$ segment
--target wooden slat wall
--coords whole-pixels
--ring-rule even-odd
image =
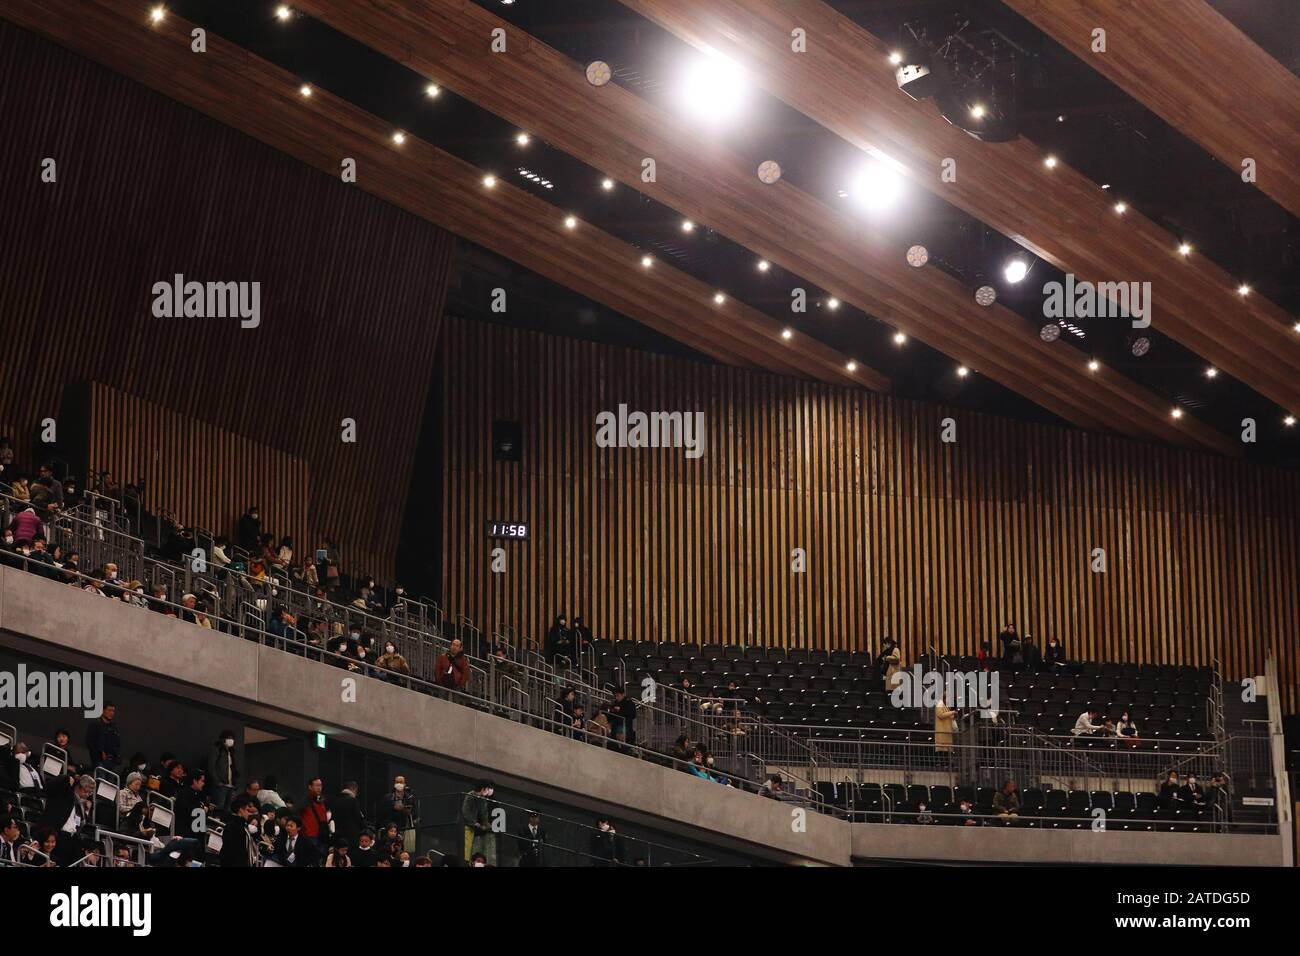
[[[234,523],[250,504],[258,504],[264,529],[279,537],[292,536],[298,557],[310,552],[313,539],[308,525],[309,471],[306,461],[207,423],[191,419],[102,384],[91,382],[89,401],[89,466],[94,470],[108,470],[121,481],[126,476],[145,481],[144,504],[156,513],[161,509],[171,510],[184,525],[206,528],[216,533],[231,533]]]
[[[1230,676],[1261,673],[1266,649],[1277,655],[1290,707],[1296,706],[1300,622],[1300,476],[1195,452],[1026,423],[839,388],[461,320],[448,320],[444,329],[441,388],[444,413],[444,598],[486,628],[510,626],[540,638],[555,612],[581,613],[599,637],[772,644],[873,650],[885,632],[900,637],[910,659],[932,643],[943,651],[972,653],[1008,620],[1042,639],[1057,633],[1072,654],[1093,659],[1204,664],[1218,656]],[[693,462],[677,450],[599,449],[594,444],[596,414],[624,402],[633,410],[704,410],[707,453]],[[491,461],[492,421],[520,420],[525,432],[522,465]],[[488,542],[485,520],[528,520],[533,534],[528,542]],[[500,544],[508,553],[507,572],[490,572],[490,550]],[[940,421],[950,415],[958,425],[957,443],[940,443]],[[807,549],[807,573],[790,572],[790,551]],[[1108,573],[1091,573],[1090,552],[1105,548]]]
[[[433,364],[453,241],[449,233],[0,19],[0,283],[0,416],[26,438],[43,416],[57,417],[60,396],[68,383],[94,380],[307,462],[311,470],[310,527],[337,540],[347,567],[390,578]],[[152,284],[180,272],[189,279],[261,281],[261,328],[242,330],[237,320],[158,319],[151,316]],[[46,156],[58,161],[58,184],[40,183],[40,162]],[[340,421],[356,419],[358,443],[342,444]],[[265,505],[271,489],[253,494]]]

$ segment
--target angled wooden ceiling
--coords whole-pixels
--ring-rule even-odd
[[[1044,344],[1022,318],[1002,307],[982,308],[974,303],[970,290],[936,268],[909,268],[902,249],[866,224],[839,213],[783,181],[766,187],[755,176],[756,163],[744,162],[675,118],[613,83],[597,89],[586,82],[583,67],[477,5],[461,0],[298,0],[298,8],[694,220],[704,224],[861,309],[897,327],[1080,426],[1240,454],[1240,446],[1187,414],[1175,419],[1168,403],[1109,369],[1091,373],[1077,351]],[[655,183],[641,182],[641,160],[653,156],[659,172]],[[489,44],[494,29],[506,30],[507,53],[493,53]]]
[[[1252,157],[1258,162],[1258,187],[1298,217],[1300,212],[1300,80],[1203,0],[1164,0],[1141,4],[1123,0],[1002,0],[1006,4],[1240,175],[1243,158]],[[1092,30],[1106,30],[1106,53],[1092,53]],[[1300,8],[1292,7],[1290,30],[1300,30]]]
[[[983,143],[948,123],[931,100],[922,103],[899,91],[888,58],[890,47],[821,0],[621,0],[627,6],[697,47],[717,50],[746,68],[755,83],[861,149],[883,152],[900,164],[912,181],[951,202],[1067,273],[1092,282],[1150,282],[1154,302],[1153,326],[1286,409],[1300,412],[1300,341],[1285,311],[1254,292],[1243,298],[1237,290],[1243,282],[1194,252],[1185,258],[1176,251],[1181,242],[1130,205],[1122,216],[1114,210],[1121,197],[1105,191],[1070,167],[1066,156],[1053,169],[1045,165],[1046,151],[1023,138],[1007,143]],[[1206,97],[1233,84],[1253,67],[1223,65],[1224,76],[1233,76],[1234,83],[1206,83],[1203,62],[1159,42],[1159,29],[1142,26],[1146,39],[1139,45],[1131,32],[1149,18],[1163,21],[1168,7],[1204,6],[1199,0],[1134,5],[1126,2],[1005,0],[1016,8],[1032,7],[1056,24],[1066,19],[1086,51],[1080,52],[1091,64],[1115,63],[1119,49],[1156,74],[1177,58],[1181,69],[1174,76],[1197,74]],[[1272,105],[1297,121],[1277,136],[1294,139],[1300,157],[1300,82],[1282,70],[1290,84],[1275,79],[1276,70],[1261,70],[1260,84],[1272,84],[1274,93],[1292,88],[1294,97],[1285,108],[1266,97],[1251,106]],[[1286,182],[1278,176],[1276,148],[1266,149],[1249,115],[1233,149],[1257,148],[1255,155],[1275,186]],[[1078,12],[1067,19],[1062,11],[1085,7],[1124,16],[1110,31],[1111,54],[1088,55],[1089,30],[1082,23],[1105,25],[1106,16]],[[790,31],[799,26],[807,32],[807,53],[794,54]],[[945,157],[957,160],[957,180],[944,183],[938,173]],[[1192,33],[1206,46],[1220,42],[1213,33]],[[1287,176],[1300,176],[1293,162]]]
[[[335,177],[345,156],[357,160],[357,186],[483,246],[724,363],[839,384],[855,384],[886,392],[890,380],[859,359],[850,373],[847,357],[816,341],[791,348],[775,319],[730,298],[717,305],[712,287],[662,262],[641,268],[641,251],[585,222],[569,229],[564,212],[504,180],[487,189],[483,171],[409,135],[400,147],[393,142],[393,126],[318,88],[308,98],[300,95],[301,82],[291,74],[209,33],[206,54],[190,52],[192,25],[169,13],[160,24],[151,24],[138,6],[124,14],[121,5],[95,0],[13,0],[0,9],[0,15],[207,114]]]

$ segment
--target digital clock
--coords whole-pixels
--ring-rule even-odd
[[[528,524],[521,522],[505,522],[490,520],[487,523],[487,534],[489,538],[501,538],[521,540],[528,538]]]

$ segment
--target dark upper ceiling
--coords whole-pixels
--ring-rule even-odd
[[[760,275],[754,254],[705,228],[683,234],[679,214],[628,188],[601,189],[603,173],[535,139],[524,147],[515,143],[517,128],[444,89],[435,100],[424,96],[426,79],[307,16],[280,23],[267,0],[181,0],[168,6],[181,15],[475,165],[498,172],[555,204],[847,354],[863,356],[892,379],[895,393],[1038,420],[1058,420],[1038,406],[982,376],[956,379],[952,359],[913,340],[901,349],[892,344],[893,327],[844,305],[832,314],[814,284],[775,268]],[[1300,313],[1300,227],[1295,218],[997,0],[832,0],[830,5],[883,39],[949,56],[958,71],[1016,108],[1023,136],[1069,157],[1070,166],[1113,189],[1173,233],[1194,236],[1198,253],[1236,275],[1249,275],[1253,289],[1293,314]],[[1152,351],[1138,360],[1129,351],[1131,332],[1124,324],[1104,320],[1075,320],[1081,336],[1065,335],[1078,348],[1231,436],[1249,414],[1260,421],[1260,442],[1245,451],[1252,458],[1300,466],[1300,429],[1281,426],[1282,409],[1227,374],[1206,377],[1207,361],[1152,329]],[[612,64],[616,82],[666,110],[675,110],[675,76],[690,52],[685,44],[614,0],[480,0],[482,5],[582,64],[599,58]],[[881,224],[903,247],[917,241],[930,249],[931,263],[974,287],[987,280],[999,288],[999,301],[1024,315],[1026,336],[1041,325],[1040,296],[1028,282],[1009,287],[1000,277],[1001,265],[1019,246],[926,190],[909,187],[899,205],[906,212]],[[490,320],[487,291],[504,280],[533,304],[515,320],[550,330],[682,354],[689,350],[477,247],[466,247],[452,308]],[[863,153],[792,108],[755,89],[744,123],[728,131],[727,143],[743,154],[779,158],[785,180],[829,204],[844,204],[840,193]],[[1245,3],[1217,0],[1214,7],[1293,70],[1300,58],[1286,0]],[[807,315],[790,315],[790,288],[807,287],[813,305]],[[1034,265],[1035,284],[1061,274],[1041,260]],[[552,182],[550,190],[524,177],[520,168]]]

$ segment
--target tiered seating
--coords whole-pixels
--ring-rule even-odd
[[[893,707],[870,653],[692,644],[665,644],[605,641],[596,643],[597,667],[602,680],[614,682],[620,658],[629,682],[648,674],[661,684],[675,684],[688,675],[697,694],[725,696],[728,683],[735,680],[754,711],[772,722],[807,725],[816,737],[868,736],[873,739],[904,738],[922,742],[932,730],[931,719],[923,711]],[[1139,748],[1179,749],[1179,741],[1208,739],[1207,710],[1212,674],[1209,667],[1081,662],[1039,673],[1002,673],[1000,688],[1002,711],[1016,711],[1019,720],[1048,735],[1068,735],[1079,714],[1091,703],[1113,720],[1126,708],[1139,727]],[[949,657],[946,662],[955,669],[973,673],[979,666],[974,657]],[[1077,740],[1079,746],[1116,746],[1115,739]]]

